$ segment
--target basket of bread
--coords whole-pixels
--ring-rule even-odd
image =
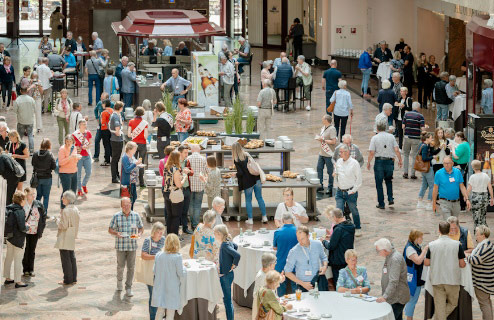
[[[196,135],[198,136],[215,137],[217,136],[215,132],[213,131],[197,131]]]
[[[283,177],[285,178],[296,179],[299,174],[294,172],[288,171],[284,171],[283,173]]]
[[[224,145],[222,145],[221,149],[224,150],[232,150],[232,146]]]
[[[244,145],[244,148],[247,149],[255,149],[262,148],[264,145],[264,141],[262,140],[256,139],[252,139]]]
[[[188,101],[188,106],[191,107],[197,107],[198,105],[198,103],[194,101]]]

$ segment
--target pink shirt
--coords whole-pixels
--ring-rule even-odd
[[[59,165],[59,173],[76,173],[77,171],[77,164],[78,160],[77,157],[72,158],[68,159],[70,155],[77,156],[77,150],[74,145],[74,147],[72,153],[70,154],[70,148],[66,148],[65,144],[59,149],[58,157]]]
[[[164,168],[166,164],[167,160],[169,156],[165,156],[164,158],[160,160],[159,165],[159,172],[161,177],[164,177]],[[162,186],[164,186],[165,180],[166,179],[162,179]]]

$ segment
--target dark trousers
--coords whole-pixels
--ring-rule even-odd
[[[123,96],[124,106],[126,108],[131,108],[133,103],[133,93],[126,93],[122,92]]]
[[[182,226],[183,231],[187,230],[188,228],[188,214],[191,196],[190,186],[186,188],[183,188],[183,192],[184,196],[183,206],[181,216],[180,223]]]
[[[337,285],[340,270],[345,268],[347,266],[345,265],[332,265],[330,266],[333,274],[333,280],[336,287],[336,283]]]
[[[302,55],[303,53],[302,43],[303,43],[302,37],[298,37],[293,39],[293,55],[294,59],[297,59],[299,55]]]
[[[399,147],[401,150],[403,146],[403,142],[404,132],[402,126],[402,121],[400,120],[395,120],[395,123],[398,136],[399,143]]]
[[[412,97],[413,91],[413,86],[414,82],[413,75],[412,73],[404,73],[404,77],[403,86],[406,87],[407,87],[408,91],[407,97]]]
[[[348,116],[341,117],[336,115],[334,115],[334,122],[337,133],[337,137],[339,136],[340,143],[342,140],[342,136],[345,134],[347,121],[348,120]],[[340,127],[340,123],[341,125],[341,130]]]
[[[333,177],[333,168],[332,157],[326,157],[319,155],[318,160],[317,167],[317,171],[319,180],[322,187],[324,187],[323,179],[324,175],[324,166],[326,166],[326,168],[328,176],[328,188],[329,192],[332,192],[334,178]]]
[[[103,142],[104,150],[105,148],[104,160],[106,163],[110,163],[110,160],[112,152],[110,139],[111,137],[111,132],[108,130],[101,130],[101,138]]]
[[[166,221],[167,234],[173,233],[178,235],[181,217],[183,210],[184,202],[176,203],[172,203],[169,197],[170,193],[168,191],[163,193],[165,200],[165,206],[167,214]]]
[[[5,107],[5,100],[7,94],[7,102],[8,100],[6,107],[10,106],[12,94],[12,82],[4,83],[2,81],[1,85],[2,93],[2,100]]]
[[[146,145],[147,144],[137,144],[137,151],[135,155],[136,159],[141,158],[143,159],[143,162],[146,157],[147,152]],[[144,168],[139,168],[139,180],[140,186],[144,186],[144,180],[143,176],[144,174]]]
[[[464,164],[460,164],[462,174],[463,178],[464,181],[468,181],[467,179],[467,175],[468,167],[467,169],[468,163]],[[460,191],[460,206],[462,211],[465,210],[466,210],[466,203],[464,200],[464,198],[461,193],[461,189]]]
[[[157,311],[158,308],[151,305],[152,299],[153,286],[147,285],[148,290],[149,294],[149,299],[148,303],[149,309],[150,320],[155,320],[155,318]]]
[[[111,143],[111,151],[112,149],[111,156],[111,170],[112,180],[115,180],[120,177],[119,170],[118,166],[122,152],[123,146],[123,142],[121,141],[110,141]]]
[[[403,318],[403,310],[405,306],[404,304],[394,303],[396,304],[391,304],[391,305],[395,319],[396,320],[402,320]]]
[[[16,190],[18,182],[19,182],[19,178],[14,178],[16,179],[9,179],[7,182],[7,194],[6,205],[8,205],[12,203],[12,198]]]
[[[63,193],[68,190],[72,190],[75,194],[77,191],[77,172],[73,173],[60,173],[59,176],[61,181],[62,187],[62,193],[60,199],[60,204],[62,209],[65,207],[62,201]]]
[[[22,259],[23,268],[23,272],[33,272],[34,270],[35,250],[37,245],[38,239],[38,235],[36,234],[26,234],[26,242],[23,260]]]
[[[330,100],[332,96],[336,90],[330,89],[328,90],[327,88],[326,92],[326,96],[325,94],[326,100],[326,113],[329,114],[330,114],[327,110],[327,109],[330,105],[331,104]]]
[[[377,191],[378,202],[380,206],[384,206],[384,199],[383,180],[385,181],[387,192],[388,202],[393,201],[393,196],[392,181],[394,168],[394,164],[393,160],[386,160],[376,159],[374,165],[375,182]]]
[[[162,137],[158,137],[157,140],[157,147],[159,159],[163,159],[165,156],[164,150],[170,143],[170,137],[166,137],[166,141],[162,141]]]
[[[60,251],[60,255],[62,267],[64,275],[64,284],[72,284],[73,282],[77,282],[77,267],[76,263],[75,252],[72,250],[58,250]]]
[[[93,157],[94,159],[98,159],[99,158],[100,150],[100,143],[102,139],[101,131],[102,130],[98,128],[96,132],[94,144],[94,153]]]

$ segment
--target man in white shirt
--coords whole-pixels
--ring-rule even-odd
[[[266,274],[270,271],[275,269],[276,261],[276,257],[273,253],[265,252],[262,256],[262,268],[258,272],[256,276],[253,294],[252,316],[252,320],[257,320],[257,315],[259,303],[257,299],[257,291],[265,285]],[[282,277],[284,281],[284,276],[282,276]]]
[[[49,100],[51,98],[52,88],[50,80],[53,76],[53,73],[48,66],[49,60],[47,57],[43,57],[41,63],[36,69],[38,76],[38,78],[41,84],[43,89],[42,100],[42,111],[43,113],[48,106]]]
[[[221,78],[223,89],[223,98],[225,102],[225,107],[232,107],[231,89],[234,83],[234,78],[235,72],[234,67],[232,63],[228,61],[227,57],[223,56],[221,59],[220,70],[219,75]]]
[[[439,231],[440,235],[439,239],[433,241],[429,244],[429,248],[424,261],[424,266],[430,266],[429,277],[426,281],[431,281],[433,290],[435,309],[435,319],[446,319],[451,312],[457,307],[461,280],[461,272],[460,268],[464,268],[466,265],[464,252],[459,241],[452,240],[449,236],[450,224],[444,220],[439,223]]]
[[[342,145],[339,149],[340,156],[335,165],[335,176],[336,184],[338,187],[335,198],[337,206],[341,211],[344,211],[345,203],[347,203],[352,214],[356,230],[356,235],[357,237],[361,236],[361,226],[359,212],[357,206],[358,190],[362,184],[362,175],[360,166],[357,160],[356,160],[350,156],[350,150],[347,145]]]

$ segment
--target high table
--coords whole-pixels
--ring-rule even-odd
[[[141,105],[142,101],[146,99],[150,100],[153,106],[157,102],[162,100],[163,94],[160,88],[161,82],[156,76],[152,79],[147,79],[146,83],[142,83],[138,81],[136,81],[135,105]]]
[[[317,208],[316,190],[319,185],[314,185],[304,180],[289,179],[283,178],[283,182],[275,182],[267,181],[263,184],[263,188],[280,188],[282,189],[287,187],[296,188],[306,188],[306,201],[300,203],[304,206],[309,217],[316,217],[320,214]],[[241,196],[242,192],[239,192],[238,185],[229,182],[225,183],[222,183],[222,196],[225,201],[225,210],[223,215],[227,220],[234,215],[239,222],[242,217],[246,217],[246,213],[241,204]],[[161,191],[161,182],[157,186],[147,186],[148,194],[148,203],[145,207],[145,214],[147,221],[151,222],[153,217],[164,217],[164,203],[160,204],[156,204],[156,190]],[[266,211],[268,216],[274,216],[275,211],[278,203],[266,203]],[[233,195],[233,204],[230,206],[229,195],[230,188],[232,189]],[[253,207],[253,214],[260,215],[259,207]],[[207,206],[205,202],[203,209],[203,211],[207,210]]]
[[[309,315],[320,316],[326,314],[331,315],[331,318],[321,318],[321,320],[327,319],[336,320],[395,320],[391,306],[387,303],[368,302],[358,298],[350,297],[344,297],[342,293],[330,291],[320,292],[318,299],[308,293],[302,293],[302,297],[300,301],[291,301],[287,302],[297,311],[284,313],[284,320],[297,320],[302,319],[306,320]],[[309,310],[307,313],[300,310],[301,309]]]
[[[466,262],[466,267],[461,269],[461,276],[460,291],[457,308],[448,316],[447,320],[472,320],[472,302],[475,298],[472,277],[472,273],[470,264]],[[434,307],[433,288],[430,280],[429,267],[424,265],[422,276],[422,278],[425,282],[424,289],[425,287],[425,319],[432,319],[434,312]]]
[[[235,302],[241,306],[252,308],[254,283],[257,273],[262,267],[262,253],[269,252],[275,253],[273,246],[274,230],[267,230],[264,232],[258,230],[249,235],[246,232],[241,238],[239,234],[232,241],[238,245],[238,251],[242,257],[240,260],[239,264],[234,270],[234,274],[233,291],[232,295]],[[265,245],[265,241],[268,241],[267,245]]]
[[[187,271],[186,276],[182,278],[181,285],[181,300],[183,308],[177,312],[174,319],[185,320],[195,319],[206,320],[215,320],[217,317],[217,310],[216,305],[220,302],[223,297],[222,291],[218,274],[215,263],[206,261],[202,263],[194,259],[188,259],[183,261],[184,267]]]
[[[193,121],[194,127],[194,132],[198,131],[200,127],[200,121],[215,120],[224,120],[224,116],[223,114],[217,115],[211,115],[211,111],[210,107],[192,107],[194,108],[189,108],[191,112],[191,116]],[[254,131],[258,130],[257,129],[257,120],[258,114],[254,112],[254,116],[256,120],[256,122],[254,127]],[[242,118],[245,120],[247,119],[247,115],[245,113]]]
[[[454,121],[454,126],[456,131],[462,131],[462,130],[464,126],[464,121],[466,106],[466,96],[465,94],[461,94],[457,96],[456,96],[453,102],[449,106],[449,110],[452,114],[452,117]]]

